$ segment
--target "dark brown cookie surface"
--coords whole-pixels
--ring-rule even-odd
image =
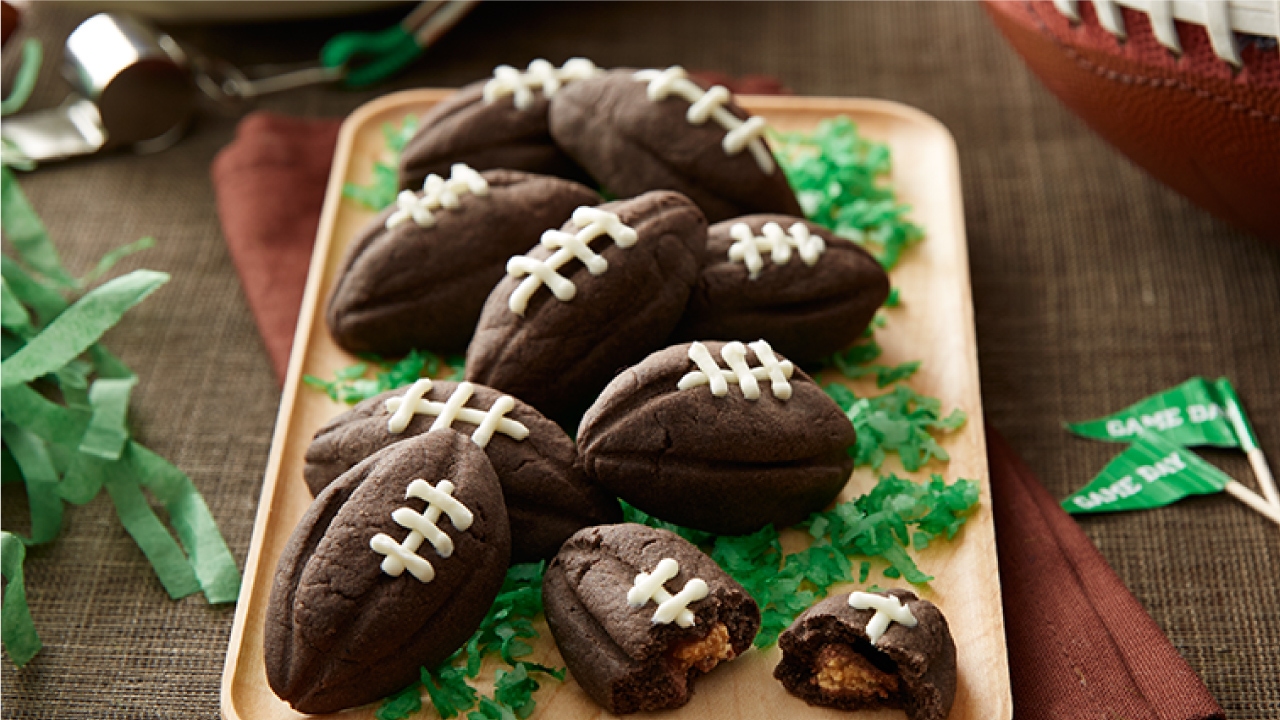
[[[950,711],[956,691],[956,653],[947,622],[936,606],[903,589],[873,595],[897,600],[886,605],[893,613],[902,612],[893,606],[903,604],[916,624],[912,627],[895,620],[887,623],[882,635],[873,641],[877,624],[883,624],[888,617],[872,622],[881,611],[850,607],[850,594],[833,595],[804,612],[778,639],[784,656],[773,674],[790,692],[811,704],[848,710],[878,707],[903,708],[911,720],[944,720]]]
[[[851,423],[835,403],[805,373],[761,344],[708,342],[673,346],[654,354],[614,379],[584,416],[578,434],[580,462],[587,475],[637,507],[664,520],[710,532],[733,535],[749,533],[771,523],[790,525],[825,507],[841,491],[851,472],[852,462],[845,450],[857,439]],[[759,356],[767,350],[768,364]]]
[[[414,348],[443,352],[463,351],[473,331],[486,297],[503,274],[507,258],[535,243],[544,229],[564,223],[576,207],[595,204],[600,198],[586,186],[556,178],[498,169],[479,174],[479,183],[470,171],[457,170],[438,183],[436,191],[417,192],[415,202],[390,207],[371,221],[349,246],[326,308],[326,321],[335,340],[348,351],[396,355]],[[425,203],[436,207],[423,213],[418,207]],[[425,196],[439,198],[432,204]]]
[[[699,549],[673,533],[636,524],[589,527],[571,536],[546,571],[543,593],[548,624],[573,677],[596,702],[614,714],[677,708],[689,700],[694,678],[748,650],[758,629],[761,616],[755,603],[744,590]],[[678,599],[663,611],[659,609],[669,595]],[[682,593],[700,598],[687,603],[681,603]],[[636,583],[641,573],[652,576],[644,583]]]
[[[707,261],[676,334],[678,340],[764,338],[778,352],[798,363],[810,363],[846,347],[860,336],[890,292],[889,278],[879,263],[862,248],[820,226],[797,217],[777,215],[751,215],[718,223],[709,227]]]
[[[557,143],[611,193],[626,198],[656,189],[671,189],[687,195],[701,208],[710,222],[763,211],[800,216],[802,211],[782,171],[773,160],[765,140],[749,132],[763,120],[754,120],[728,97],[727,90],[713,91],[726,102],[702,104],[708,111],[697,124],[688,119],[693,104],[681,92],[702,97],[704,89],[684,77],[682,69],[662,71],[615,70],[566,87],[552,99],[549,116],[551,133]],[[752,122],[745,132],[734,131],[720,120],[727,117],[729,126]],[[737,151],[727,152],[725,146],[727,136]],[[749,137],[753,140],[736,144],[731,141]],[[657,99],[650,99],[651,86]]]
[[[350,470],[318,496],[295,529],[280,558],[265,621],[264,654],[268,682],[275,693],[303,713],[326,713],[375,701],[417,680],[420,666],[436,666],[463,644],[479,625],[502,584],[509,558],[509,527],[500,487],[485,453],[467,437],[451,430],[439,430],[390,446]],[[428,530],[425,536],[409,526]]]
[[[581,412],[617,372],[662,345],[678,322],[696,280],[705,248],[706,224],[701,212],[685,197],[667,190],[580,210],[559,232],[548,233],[543,242],[508,264],[508,273],[493,289],[467,352],[466,378],[515,395],[557,421]],[[550,245],[547,236],[558,236]],[[580,257],[588,257],[591,268]]]
[[[512,562],[528,562],[551,557],[572,533],[585,526],[618,522],[622,516],[615,496],[589,481],[575,465],[577,453],[574,443],[560,427],[523,402],[513,398],[505,402],[503,393],[481,385],[466,383],[469,394],[448,426],[482,443],[501,485],[511,526]],[[404,397],[412,388],[407,386],[378,395],[335,417],[319,430],[307,450],[304,476],[313,494],[319,494],[329,483],[365,458],[391,444],[426,433],[438,421],[448,402],[461,389],[458,382],[428,381],[427,390],[413,395],[427,402],[397,433],[388,428],[394,414],[387,406],[387,400]],[[492,431],[484,432],[479,427],[492,414],[495,420]]]
[[[401,188],[418,189],[428,174],[446,175],[453,163],[462,162],[478,170],[506,168],[588,182],[590,177],[553,142],[548,129],[548,100],[560,87],[600,72],[589,61],[577,57],[557,68],[542,60],[535,60],[524,72],[500,65],[494,76],[465,86],[422,116],[418,130],[401,153],[399,180]]]

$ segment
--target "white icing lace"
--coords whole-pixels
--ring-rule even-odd
[[[781,401],[791,398],[792,388],[788,381],[795,369],[791,361],[778,359],[766,341],[760,340],[749,344],[762,366],[753,368],[746,362],[746,346],[736,341],[725,344],[720,352],[728,367],[730,374],[721,369],[706,346],[700,342],[693,342],[688,351],[688,358],[694,362],[698,369],[683,376],[677,386],[680,391],[709,384],[713,397],[724,397],[728,392],[728,383],[739,385],[745,399],[754,401],[760,397],[759,381],[770,380],[772,394]]]
[[[550,98],[565,84],[577,80],[587,79],[602,73],[590,60],[583,58],[574,58],[567,61],[558,69],[544,59],[534,59],[524,72],[505,64],[495,68],[493,78],[486,83],[483,89],[483,99],[487,104],[501,98],[512,94],[514,106],[520,110],[525,110],[534,102],[534,90],[541,89],[545,96]]]
[[[615,214],[593,207],[580,207],[573,213],[572,222],[580,229],[574,234],[549,229],[541,236],[540,245],[554,251],[545,261],[526,256],[514,256],[507,263],[507,274],[514,278],[525,277],[509,298],[509,310],[523,317],[529,301],[540,286],[546,285],[558,300],[565,302],[572,300],[576,293],[576,287],[571,280],[559,274],[558,270],[574,258],[578,258],[592,275],[602,275],[608,268],[607,260],[590,249],[589,242],[603,235],[609,235],[620,248],[629,248],[637,242],[638,237],[635,230],[623,224]]]
[[[762,252],[769,252],[772,262],[777,265],[789,264],[793,248],[797,250],[803,262],[810,266],[814,266],[827,247],[822,237],[813,235],[804,223],[794,223],[785,234],[777,223],[770,222],[761,227],[762,236],[755,236],[746,223],[737,223],[730,227],[730,235],[737,241],[728,250],[729,261],[744,262],[749,272],[749,278],[753,280],[758,277],[763,267]]]
[[[454,549],[453,540],[435,524],[442,514],[447,515],[457,531],[467,531],[474,519],[470,509],[451,495],[456,486],[444,479],[434,487],[422,479],[415,479],[406,489],[406,499],[413,497],[428,501],[428,507],[420,514],[407,507],[400,507],[392,513],[392,519],[399,525],[411,531],[402,543],[398,543],[388,535],[380,533],[371,538],[370,545],[375,552],[385,556],[381,563],[381,569],[388,575],[399,577],[406,569],[421,582],[428,583],[435,578],[435,570],[429,561],[416,554],[425,539],[442,559],[450,557]]]
[[[709,118],[713,119],[728,132],[722,142],[722,147],[727,155],[736,155],[745,148],[749,150],[764,174],[772,174],[775,169],[774,160],[762,138],[767,125],[763,118],[754,115],[744,122],[723,106],[732,101],[732,94],[722,86],[716,86],[704,92],[699,86],[687,79],[686,71],[681,66],[673,66],[665,70],[640,70],[632,76],[639,81],[648,82],[648,99],[655,102],[663,100],[673,93],[691,103],[686,115],[687,122],[697,125],[704,124]]]
[[[639,608],[651,601],[658,603],[658,607],[652,618],[654,624],[669,624],[674,620],[679,627],[687,628],[694,624],[695,616],[688,608],[688,604],[707,597],[709,589],[705,581],[699,578],[690,579],[674,597],[663,587],[665,583],[675,577],[679,572],[679,565],[674,558],[663,558],[651,573],[640,573],[635,577],[633,586],[627,593],[628,606]]]
[[[865,610],[873,608],[876,612],[865,628],[871,644],[877,643],[889,626],[890,622],[896,622],[906,627],[916,627],[917,620],[906,605],[896,597],[860,592],[852,592],[849,597],[849,605],[855,609]]]
[[[519,441],[525,439],[529,434],[528,428],[518,421],[505,417],[516,405],[512,397],[504,395],[497,399],[487,411],[465,407],[465,403],[471,398],[474,392],[474,385],[469,382],[460,382],[445,403],[423,399],[433,386],[431,379],[423,378],[415,382],[406,392],[404,396],[388,398],[384,403],[385,409],[392,414],[388,421],[388,431],[392,433],[403,433],[415,414],[437,417],[429,430],[449,428],[457,421],[473,424],[477,426],[470,439],[481,448],[486,448],[495,433],[500,433]]]
[[[409,190],[401,191],[396,200],[397,210],[386,219],[385,227],[390,229],[410,219],[423,228],[429,228],[435,225],[434,212],[443,209],[454,209],[461,203],[457,194],[469,192],[477,196],[488,195],[489,187],[487,182],[477,171],[464,164],[458,163],[451,166],[451,177],[446,180],[435,174],[430,174],[425,179],[421,196]]]

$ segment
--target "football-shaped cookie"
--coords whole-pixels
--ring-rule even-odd
[[[686,704],[695,678],[748,650],[760,626],[760,613],[751,596],[707,555],[673,532],[635,524],[622,524],[587,528],[570,537],[546,571],[542,592],[547,622],[573,678],[599,704],[614,714],[671,709]]]
[[[502,276],[507,258],[528,248],[545,228],[565,222],[576,207],[598,203],[598,196],[585,186],[561,179],[506,170],[494,170],[479,174],[464,165],[455,165],[448,180],[431,175],[421,192],[402,192],[396,204],[379,215],[351,242],[328,302],[325,319],[336,342],[349,351],[394,355],[416,348],[444,352],[463,351],[472,333],[487,295]]]
[[[664,520],[713,533],[735,535],[753,532],[768,524],[791,525],[824,508],[841,491],[853,468],[846,450],[857,439],[852,424],[836,404],[803,372],[775,354],[763,340],[748,345],[708,341],[670,347],[654,354],[615,378],[583,417],[578,436],[580,463],[589,476],[633,505]]]
[[[558,69],[545,60],[534,60],[524,72],[506,65],[496,68],[493,77],[463,87],[455,94],[433,107],[421,118],[420,128],[402,151],[398,179],[402,188],[418,188],[429,173],[445,175],[453,164],[461,162],[480,170],[505,168],[586,181],[590,178],[553,142],[548,129],[548,100],[564,85],[601,73],[589,60],[575,57]]]
[[[563,430],[524,402],[482,385],[422,379],[412,385],[389,391],[366,400],[329,421],[316,434],[306,453],[304,476],[313,494],[319,494],[329,483],[368,456],[389,445],[443,427],[450,427],[468,436],[486,452],[501,485],[511,526],[512,562],[530,562],[551,557],[571,534],[582,527],[621,521],[621,512],[615,496],[587,480],[576,466],[576,446]]]
[[[445,428],[397,443],[374,455],[344,474],[316,498],[293,532],[278,563],[265,621],[264,649],[266,674],[272,690],[301,713],[326,713],[375,701],[418,680],[420,666],[434,667],[461,646],[478,627],[501,586],[509,560],[510,541],[508,520],[498,480],[483,450],[466,436]]]
[[[466,379],[513,394],[557,421],[572,418],[588,406],[615,373],[663,345],[680,318],[701,267],[706,241],[706,222],[700,210],[684,196],[668,191],[654,191],[630,200],[577,209],[561,230],[549,230],[532,250],[509,261],[506,276],[495,287],[485,305],[466,359]]]
[[[841,349],[859,337],[889,293],[889,278],[879,263],[859,246],[801,218],[776,215],[752,215],[718,223],[709,228],[707,261],[676,334],[678,340],[763,338],[778,352],[796,362],[807,364]]]
[[[751,213],[770,212],[796,216],[803,215],[794,194],[763,137],[764,119],[750,116],[732,101],[730,92],[720,85],[707,90],[688,78],[680,67],[664,70],[616,70],[567,86],[550,101],[550,131],[557,144],[615,196],[630,197],[655,189],[674,189],[693,199],[711,223]]]

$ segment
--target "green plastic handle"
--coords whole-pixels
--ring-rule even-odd
[[[342,33],[330,39],[322,48],[320,59],[322,65],[328,68],[348,67],[343,82],[350,87],[363,87],[384,80],[410,63],[422,53],[413,36],[399,24],[375,33],[361,32]],[[355,65],[357,59],[365,60]]]

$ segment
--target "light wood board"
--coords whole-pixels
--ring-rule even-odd
[[[958,406],[969,414],[963,430],[940,438],[952,461],[933,464],[910,476],[925,480],[930,472],[975,480],[981,488],[979,508],[952,542],[940,542],[915,556],[920,567],[936,579],[919,593],[939,606],[948,619],[958,650],[958,691],[950,720],[1009,720],[1012,710],[985,444],[957,157],[953,140],[944,126],[918,110],[892,102],[856,99],[743,96],[738,102],[782,131],[812,129],[821,119],[843,114],[853,119],[867,137],[889,144],[893,159],[892,182],[901,201],[913,207],[911,218],[925,229],[926,240],[909,251],[891,277],[903,300],[901,307],[887,311],[888,326],[876,333],[885,365],[921,359],[923,368],[908,382],[915,390],[942,399],[944,413]],[[324,325],[322,305],[334,282],[346,244],[374,213],[341,196],[344,182],[368,183],[374,161],[386,154],[381,125],[424,111],[453,91],[428,89],[402,92],[367,103],[348,118],[341,130],[296,334],[223,675],[222,714],[228,720],[271,720],[302,717],[273,695],[266,681],[262,648],[264,619],[276,563],[290,534],[312,499],[302,479],[305,449],[317,428],[345,408],[301,383],[304,373],[327,378],[356,360],[335,345]],[[771,674],[780,654],[776,646],[766,651],[753,650],[698,680],[692,701],[670,717],[712,719],[857,717],[861,720],[901,720],[901,711],[846,713],[813,708],[786,693]],[[607,716],[570,679],[562,684],[548,678],[537,696],[537,718],[578,719]],[[564,665],[542,620],[533,660],[552,665]],[[865,468],[856,471],[840,499],[847,500],[873,487],[876,474]],[[372,720],[375,705],[338,713],[335,717]],[[800,532],[784,531],[784,544],[790,552],[804,546]],[[882,576],[877,562],[869,580],[885,587],[908,585]],[[883,393],[867,380],[849,384],[861,395]],[[490,663],[480,677],[480,690],[489,692],[494,666]],[[880,472],[903,472],[894,455]],[[422,718],[437,717],[432,709],[423,709]]]

